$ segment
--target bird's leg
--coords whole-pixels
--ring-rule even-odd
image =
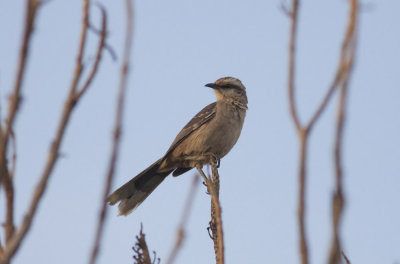
[[[209,152],[209,153],[204,154],[207,156],[208,156],[209,162],[210,165],[214,164],[212,163],[216,164],[217,168],[219,168],[220,164],[220,158],[219,158],[213,153]]]
[[[202,177],[204,181],[203,184],[204,182],[204,184],[207,188],[208,190],[208,183],[207,185],[208,179],[204,173],[202,169],[202,166],[198,164],[196,166],[196,170],[197,169],[199,173]]]
[[[210,163],[212,171],[212,181],[213,187],[215,191],[217,198],[219,198],[220,181],[219,179],[218,166],[219,168],[218,163],[219,159],[214,155],[210,157]]]

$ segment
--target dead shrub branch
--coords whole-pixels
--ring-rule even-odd
[[[104,44],[106,36],[106,15],[103,8],[102,17],[103,15],[102,32],[96,55],[96,59],[91,73],[82,88],[78,91],[78,85],[83,68],[82,60],[86,43],[86,37],[88,28],[89,6],[89,0],[83,0],[83,10],[80,43],[79,42],[78,53],[75,68],[69,92],[65,101],[54,139],[51,144],[48,154],[47,160],[41,176],[35,188],[31,201],[21,225],[15,232],[6,245],[0,264],[6,264],[11,259],[18,249],[30,228],[38,207],[40,201],[46,189],[48,181],[52,173],[54,167],[59,156],[59,150],[65,134],[65,130],[69,122],[72,113],[77,103],[86,91],[92,80],[98,71],[98,66],[101,60],[101,55],[104,49]],[[33,27],[34,15],[40,2],[36,0],[30,0],[28,6],[26,27],[23,47],[29,43],[29,37]],[[17,110],[19,100],[13,99],[11,105],[12,113]],[[1,148],[6,147],[7,142],[5,134],[2,140]],[[13,98],[19,98],[19,88],[14,90],[14,94]],[[26,57],[26,55],[28,47],[23,48],[22,57]],[[12,122],[9,121],[7,126],[6,135],[9,128],[10,132]],[[5,151],[1,155],[5,156]],[[11,117],[9,120],[13,120]]]
[[[214,157],[210,157],[210,163],[212,170],[212,175],[206,176],[200,166],[196,167],[203,179],[207,187],[208,192],[211,196],[211,215],[210,228],[212,232],[212,236],[211,237],[214,243],[214,249],[216,257],[216,263],[221,264],[225,263],[224,252],[224,241],[222,221],[221,212],[221,208],[219,198],[219,176],[215,159]]]
[[[327,106],[336,90],[340,89],[340,98],[338,119],[336,135],[335,153],[336,181],[336,189],[333,200],[333,222],[334,238],[332,243],[329,263],[339,263],[341,249],[339,241],[339,224],[344,201],[341,180],[342,176],[341,161],[341,145],[343,134],[344,113],[348,82],[353,65],[355,53],[355,42],[358,7],[358,0],[349,0],[350,6],[349,18],[346,32],[343,42],[339,62],[335,76],[333,80],[321,102],[307,124],[303,126],[299,120],[299,116],[295,98],[295,86],[296,42],[297,36],[299,0],[292,0],[291,10],[284,12],[290,16],[291,23],[290,29],[289,52],[288,89],[290,113],[298,135],[300,143],[299,177],[298,208],[299,238],[299,248],[302,264],[309,264],[309,257],[305,219],[306,207],[305,203],[307,175],[306,167],[307,163],[307,145],[310,132]]]

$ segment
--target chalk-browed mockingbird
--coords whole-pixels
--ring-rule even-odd
[[[204,86],[213,88],[217,97],[217,101],[207,106],[198,113],[179,133],[164,156],[114,192],[106,200],[112,205],[120,201],[119,208],[120,215],[127,215],[143,202],[160,183],[172,172],[173,176],[177,176],[182,174],[197,166],[202,166],[210,162],[210,158],[214,158],[218,160],[223,157],[230,151],[237,141],[241,132],[247,108],[247,102],[246,89],[239,79],[231,77],[219,78],[215,83],[209,83]]]

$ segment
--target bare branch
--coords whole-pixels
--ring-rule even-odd
[[[25,18],[25,26],[20,55],[16,79],[13,91],[10,97],[9,111],[8,116],[6,122],[6,127],[0,142],[0,162],[2,163],[7,160],[5,158],[7,152],[7,148],[8,142],[19,106],[21,99],[21,93],[26,65],[27,58],[29,54],[30,41],[34,27],[34,24],[38,8],[40,5],[40,0],[27,0],[26,4],[27,6]],[[5,166],[1,164],[0,167]]]
[[[306,171],[307,157],[308,133],[301,133],[300,144],[300,160],[299,177],[298,212],[298,218],[300,238],[300,246],[301,264],[305,264],[309,262],[307,237],[305,220],[306,210],[305,198],[306,196],[306,179],[307,175]]]
[[[224,240],[222,223],[221,208],[219,198],[219,187],[220,189],[219,180],[219,176],[215,160],[211,157],[210,162],[212,169],[212,175],[213,181],[209,176],[207,186],[210,186],[209,191],[212,197],[212,209],[213,215],[212,222],[215,222],[217,227],[217,232],[213,233],[214,243],[214,247],[216,251],[216,263],[221,264],[225,263],[224,254]]]
[[[298,209],[299,239],[299,247],[302,264],[308,264],[309,260],[308,255],[308,247],[305,226],[305,214],[306,174],[306,163],[308,130],[304,129],[299,120],[299,117],[296,106],[295,93],[295,56],[296,54],[298,18],[299,0],[292,0],[291,12],[285,12],[290,16],[291,22],[289,46],[289,74],[288,78],[289,82],[288,87],[289,97],[290,113],[300,141],[300,154],[299,177]]]
[[[6,201],[6,220],[3,225],[5,232],[5,241],[6,245],[10,240],[13,235],[15,230],[14,219],[14,186],[13,179],[10,174],[8,170],[7,163],[8,163],[5,156],[3,156],[3,162],[1,162],[0,172],[1,178],[1,183],[5,191]],[[3,138],[3,132],[4,131],[0,130],[0,138]],[[0,255],[1,257],[3,254]],[[10,134],[13,135],[13,133]]]
[[[94,78],[98,70],[98,67],[102,58],[103,50],[105,47],[105,43],[107,31],[107,17],[106,12],[103,6],[99,4],[96,5],[101,9],[102,19],[102,23],[100,35],[100,39],[97,50],[94,64],[88,78],[87,79],[81,89],[75,96],[78,98],[82,96],[86,91],[90,85]]]
[[[8,116],[6,120],[6,124],[5,131],[1,127],[0,136],[0,182],[3,186],[6,196],[6,221],[4,225],[6,240],[6,248],[1,247],[1,259],[5,258],[7,252],[8,244],[13,236],[15,231],[14,220],[14,189],[13,178],[15,166],[15,156],[13,156],[12,170],[11,175],[8,170],[7,153],[7,149],[10,136],[12,137],[13,133],[13,125],[18,111],[21,98],[21,90],[23,85],[24,75],[26,67],[26,63],[29,53],[30,42],[34,26],[37,11],[40,4],[40,0],[27,0],[26,4],[25,25],[17,72],[16,80],[10,100]],[[14,149],[14,155],[15,153],[15,147]]]
[[[173,264],[178,252],[182,246],[185,235],[185,227],[188,220],[188,219],[195,196],[195,192],[197,189],[198,182],[199,180],[197,175],[196,174],[193,178],[192,184],[187,197],[183,212],[182,213],[181,221],[179,227],[177,231],[176,240],[175,244],[168,258],[167,264]]]
[[[81,74],[83,70],[83,57],[87,38],[87,34],[89,23],[89,0],[84,0],[82,1],[83,5],[83,12],[82,16],[81,33],[76,61],[73,78],[71,84],[69,92],[70,97],[72,97],[72,93],[73,95],[77,89],[78,84],[82,74]],[[77,99],[79,98],[74,98]]]
[[[14,184],[12,179],[9,174],[7,166],[6,167],[7,162],[4,157],[4,159],[0,168],[0,172],[3,176],[2,177],[2,184],[5,191],[6,199],[6,220],[3,226],[4,226],[5,232],[5,240],[6,246],[7,248],[9,242],[13,236],[15,231],[14,218]]]
[[[351,264],[350,260],[348,258],[342,250],[341,254],[342,252],[343,257],[345,260],[346,264]]]
[[[289,52],[289,76],[288,78],[289,82],[288,86],[290,106],[290,113],[294,123],[297,131],[300,131],[302,127],[300,123],[296,106],[295,95],[295,62],[296,44],[297,32],[298,20],[297,22],[298,12],[299,0],[293,0],[291,10],[288,14],[290,15],[291,21]]]
[[[150,256],[148,247],[145,239],[145,235],[142,230],[143,230],[143,226],[141,224],[141,228],[139,236],[136,236],[137,242],[136,242],[134,247],[132,247],[132,248],[135,253],[133,257],[135,261],[135,264],[155,264],[158,260],[157,264],[161,263],[160,262],[160,259],[156,257],[156,253],[154,251],[154,258],[152,262]]]
[[[336,189],[332,201],[332,221],[333,237],[331,245],[329,260],[329,264],[336,264],[341,263],[341,253],[345,258],[345,260],[349,263],[348,259],[343,253],[341,249],[340,236],[340,224],[345,201],[342,183],[343,174],[342,163],[342,149],[343,131],[344,127],[348,85],[350,77],[354,64],[356,44],[356,35],[358,15],[358,0],[350,0],[350,6],[349,19],[346,36],[343,43],[342,52],[343,71],[340,90],[338,113],[336,128],[334,153],[335,161],[335,171]]]
[[[104,47],[109,53],[113,61],[117,61],[117,56],[115,51],[111,46],[107,44],[107,41],[104,45]],[[99,30],[91,24],[89,24],[89,29],[91,29],[94,33],[100,35],[101,37],[101,30]]]
[[[16,141],[16,136],[13,130],[11,130],[11,137],[12,147],[13,153],[11,157],[11,166],[9,176],[12,181],[14,178],[16,167],[17,152]]]
[[[333,200],[333,221],[334,237],[331,249],[330,260],[330,264],[339,263],[340,259],[340,247],[338,229],[344,201],[341,184],[341,179],[342,175],[340,158],[341,142],[343,127],[343,115],[348,81],[351,68],[353,64],[355,45],[356,16],[358,5],[357,0],[351,0],[351,6],[350,17],[345,37],[342,46],[338,67],[333,81],[320,104],[305,127],[301,125],[299,120],[295,102],[295,88],[294,84],[295,76],[295,56],[298,10],[299,0],[293,0],[291,11],[286,13],[290,15],[291,21],[290,41],[289,52],[289,83],[288,87],[289,93],[290,113],[300,140],[300,152],[299,185],[298,218],[299,226],[301,263],[306,264],[309,262],[308,255],[308,251],[305,227],[305,217],[306,175],[307,140],[310,132],[321,115],[326,108],[329,101],[333,96],[334,92],[342,85],[340,100],[340,110],[337,127],[336,138],[335,160],[336,164],[336,191]]]
[[[216,263],[221,264],[225,263],[224,258],[224,242],[222,222],[221,213],[221,208],[218,195],[219,191],[219,177],[217,169],[216,164],[213,157],[211,157],[210,162],[212,168],[213,174],[212,176],[206,177],[200,166],[195,166],[204,180],[206,184],[208,192],[211,196],[211,200],[212,204],[211,214],[212,218],[210,223],[213,234],[212,238],[214,242],[214,248],[216,256]],[[212,225],[213,221],[216,223],[216,230],[214,230]],[[210,178],[213,177],[214,181]]]
[[[86,41],[86,33],[88,28],[89,6],[89,0],[83,0],[83,19],[81,35],[78,51],[77,61],[68,96],[65,101],[61,117],[58,126],[55,137],[50,147],[46,164],[39,181],[35,188],[32,199],[26,214],[20,227],[6,246],[4,255],[0,262],[0,264],[7,264],[14,254],[15,254],[30,228],[34,217],[37,211],[38,205],[46,189],[49,178],[53,170],[55,164],[59,156],[59,150],[65,133],[65,129],[70,119],[73,110],[77,102],[80,98],[77,94],[77,85],[81,75],[82,69],[82,61],[84,49]],[[33,0],[30,2],[38,2]],[[104,42],[103,38],[100,42]]]
[[[109,167],[106,174],[105,183],[105,187],[102,199],[102,206],[97,227],[96,235],[89,263],[94,264],[96,261],[99,249],[107,212],[106,200],[111,188],[114,174],[119,152],[120,140],[122,128],[124,101],[127,88],[127,82],[129,70],[133,31],[133,8],[131,0],[126,0],[126,30],[124,50],[123,56],[124,60],[122,65],[118,96],[114,130],[113,143],[111,155],[109,163]]]
[[[306,129],[307,131],[311,130],[314,124],[325,109],[329,101],[332,97],[334,91],[339,87],[340,83],[344,81],[344,79],[348,78],[349,71],[349,67],[352,67],[349,60],[351,56],[351,50],[354,45],[354,41],[356,28],[356,14],[358,11],[358,2],[356,1],[350,0],[351,9],[350,12],[350,16],[345,37],[342,45],[340,58],[335,77],[323,100],[315,113],[308,124]]]

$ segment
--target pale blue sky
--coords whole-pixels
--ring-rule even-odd
[[[236,146],[221,162],[220,174],[227,263],[299,263],[296,219],[298,142],[289,116],[287,97],[287,56],[289,21],[280,8],[282,1],[237,0],[169,1],[135,1],[135,33],[121,153],[113,189],[130,179],[160,157],[186,122],[204,106],[216,100],[212,91],[203,85],[224,76],[233,76],[241,79],[248,89],[249,108],[242,134]],[[352,263],[393,263],[400,260],[400,71],[399,1],[395,0],[362,1],[357,59],[350,88],[348,116],[344,144],[344,181],[347,200],[343,222],[342,234],[344,249]],[[115,62],[106,54],[94,83],[74,112],[62,149],[63,156],[58,163],[31,230],[13,263],[86,263],[92,244],[110,146],[124,32],[124,1],[101,1],[108,11],[109,27],[109,45],[115,49],[119,59]],[[16,179],[16,220],[20,223],[44,163],[48,149],[72,75],[80,28],[81,1],[52,0],[41,8],[34,33],[23,93],[23,102],[17,122],[18,165]],[[325,1],[302,1],[300,12],[297,87],[301,120],[308,120],[332,79],[344,30],[348,6],[345,0]],[[131,250],[142,221],[149,247],[165,262],[175,240],[176,231],[193,174],[189,172],[178,178],[169,178],[129,217],[117,217],[117,208],[111,207],[98,263],[133,263]],[[312,133],[310,143],[307,225],[312,263],[324,263],[331,237],[330,222],[330,201],[333,188],[333,172],[332,153],[336,103],[334,99]],[[6,111],[6,99],[14,80],[18,50],[21,37],[24,0],[0,1],[0,91],[2,116]],[[213,247],[206,230],[209,219],[209,199],[202,185],[197,193],[187,228],[187,235],[176,263],[214,263]],[[96,37],[91,33],[87,61],[93,60]],[[0,194],[0,221],[4,221],[4,195]],[[92,24],[98,23],[98,9],[92,8]]]

